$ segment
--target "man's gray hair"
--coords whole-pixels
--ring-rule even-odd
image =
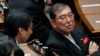
[[[55,19],[56,15],[55,16],[55,12],[60,11],[62,11],[65,7],[69,7],[69,5],[61,3],[57,3],[52,6],[51,7],[49,10],[49,14],[51,19]]]

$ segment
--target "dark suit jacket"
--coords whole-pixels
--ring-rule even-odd
[[[6,41],[10,40],[10,41],[14,47],[14,56],[24,56],[24,53],[18,46],[15,39],[7,35],[3,35],[0,37],[0,41]]]
[[[46,44],[51,50],[55,52],[61,56],[86,56],[88,53],[88,46],[90,39],[87,40],[87,43],[83,43],[84,38],[88,38],[87,34],[84,32],[85,31],[80,28],[76,27],[71,34],[74,39],[76,43],[81,49],[82,50],[79,49],[72,43],[66,38],[62,35],[58,33],[54,30],[51,31],[48,38],[46,42]],[[83,40],[82,41],[82,39],[83,39]]]
[[[8,4],[11,9],[15,9],[18,8],[16,9],[25,8],[27,10],[30,15],[31,17],[32,15],[33,21],[33,25],[34,23],[33,28],[33,33],[29,39],[28,38],[28,42],[34,39],[35,38],[39,39],[41,42],[46,42],[43,40],[47,40],[45,39],[47,38],[49,33],[52,28],[49,22],[49,20],[46,16],[43,10],[44,9],[42,9],[38,6],[39,5],[33,2],[31,1],[33,0],[8,0]],[[41,1],[42,1],[43,0],[41,0]]]
[[[15,39],[11,37],[9,37],[8,40],[11,40],[14,46],[14,55],[17,56],[24,56],[24,52],[21,50],[17,44]]]
[[[98,51],[92,54],[91,56],[100,56],[100,50],[98,50]]]

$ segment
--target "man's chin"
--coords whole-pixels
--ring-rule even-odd
[[[74,28],[70,28],[69,30],[68,28],[68,32],[72,32]]]

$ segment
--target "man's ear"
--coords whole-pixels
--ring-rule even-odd
[[[54,29],[56,27],[55,20],[54,19],[50,19],[50,23]]]
[[[23,30],[23,28],[19,27],[18,31],[19,31],[20,34]]]

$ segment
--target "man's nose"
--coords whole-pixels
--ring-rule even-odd
[[[71,20],[67,15],[66,20],[67,18],[67,22],[70,22]]]

